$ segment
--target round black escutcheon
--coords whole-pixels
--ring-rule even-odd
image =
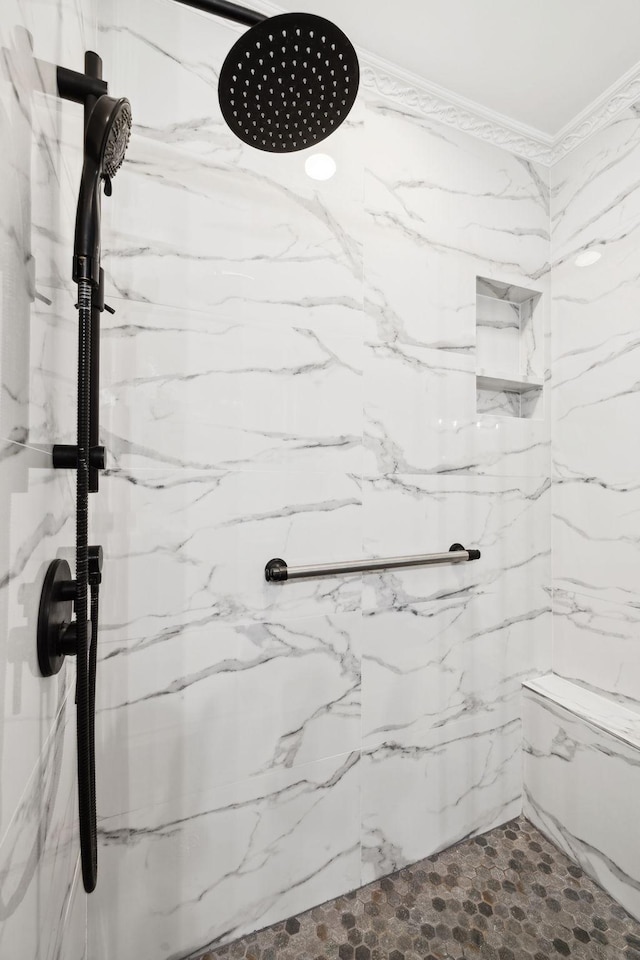
[[[71,585],[71,570],[66,560],[56,559],[50,563],[44,581],[40,601],[37,630],[37,652],[40,671],[43,676],[51,676],[60,672],[65,656],[63,637],[71,625],[73,614],[73,601],[68,599]]]

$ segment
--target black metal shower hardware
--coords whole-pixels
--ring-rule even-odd
[[[86,52],[84,74],[57,67],[57,83],[59,96],[84,105],[84,160],[77,211],[72,276],[78,287],[78,347],[77,444],[53,446],[53,467],[76,469],[76,572],[74,580],[66,560],[56,559],[49,565],[42,588],[37,629],[38,662],[43,676],[58,674],[67,655],[77,656],[76,702],[77,706],[77,765],[80,843],[83,881],[86,892],[95,890],[97,875],[95,746],[95,697],[98,627],[98,600],[103,558],[102,547],[88,545],[88,494],[98,490],[99,471],[105,467],[105,451],[99,444],[99,357],[100,315],[104,308],[104,274],[100,261],[101,193],[111,194],[111,180],[123,161],[130,134],[131,116],[129,101],[110,98],[102,74],[102,62],[96,53]]]
[[[78,361],[77,444],[53,446],[53,467],[77,470],[75,580],[65,559],[52,560],[45,575],[40,602],[37,631],[38,663],[44,677],[58,673],[67,655],[77,656],[77,760],[81,861],[85,891],[94,891],[97,879],[95,748],[95,694],[98,630],[98,594],[102,573],[102,548],[88,543],[88,494],[98,492],[100,471],[105,468],[105,450],[99,443],[99,375],[100,313],[111,309],[104,303],[104,273],[101,266],[101,195],[111,196],[111,182],[123,161],[131,129],[131,110],[128,100],[109,98],[100,58],[95,52],[86,52],[84,74],[57,66],[58,95],[84,106],[84,159],[77,210],[72,276],[78,287]],[[240,140],[262,151],[290,153],[317,144],[337,129],[352,108],[359,85],[359,66],[355,51],[345,34],[327,19],[308,14],[283,14],[271,18],[225,0],[177,0],[177,2],[252,27],[235,42],[223,65],[218,86],[219,103],[226,123]]]
[[[394,557],[381,559],[377,558],[340,562],[289,567],[285,561],[279,558],[274,558],[267,563],[265,569],[265,579],[269,582],[283,582],[288,580],[362,572],[371,572],[395,569],[447,564],[478,560],[482,556],[478,549],[467,549],[457,542],[450,547],[448,552],[420,555]]]
[[[263,151],[282,153],[294,152],[315,145],[335,131],[346,118],[355,101],[359,84],[359,67],[357,55],[349,39],[336,25],[322,17],[304,13],[288,13],[269,17],[225,0],[176,0],[182,4],[252,27],[236,41],[225,60],[219,76],[218,97],[223,116],[227,124],[240,140]]]

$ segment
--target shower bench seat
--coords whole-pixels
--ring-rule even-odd
[[[571,857],[633,916],[640,921],[640,833],[637,814],[640,795],[640,703],[591,688],[552,674],[524,682],[523,724],[524,742],[524,813],[538,828]]]

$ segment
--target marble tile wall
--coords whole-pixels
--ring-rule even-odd
[[[75,820],[73,664],[53,681],[38,678],[32,638],[42,576],[52,556],[73,557],[73,481],[49,469],[51,443],[74,439],[75,328],[69,266],[81,141],[79,109],[54,98],[53,62],[79,68],[84,48],[100,50],[113,94],[131,97],[137,127],[105,217],[105,263],[114,318],[104,318],[102,424],[111,464],[93,508],[93,530],[106,549],[99,697],[101,883],[90,903],[91,957],[177,958],[275,921],[508,819],[520,810],[521,681],[549,670],[552,615],[555,671],[634,713],[640,700],[637,636],[638,569],[636,417],[640,113],[633,107],[550,171],[538,167],[363,91],[349,121],[326,146],[338,161],[338,176],[321,186],[306,178],[300,156],[274,157],[245,149],[226,131],[216,103],[217,71],[239,30],[164,0],[101,3],[99,29],[91,0],[5,0],[1,28],[1,98],[0,262],[0,477],[4,536],[0,573],[2,729],[0,740],[0,944],[33,958],[85,957],[85,900],[79,889]],[[476,409],[476,278],[539,291],[545,337],[534,345],[546,385],[532,419]],[[456,539],[483,549],[477,565],[272,586],[263,581],[263,563],[276,554],[294,562],[446,549]],[[575,254],[596,244],[603,260],[584,272],[573,267]],[[554,579],[551,609],[549,502],[553,502]],[[552,231],[552,346],[549,319],[550,211]]]
[[[524,775],[525,784],[524,813],[533,822],[636,918],[640,918],[640,836],[637,829],[637,800],[640,787],[640,714],[620,707],[608,698],[583,689],[573,682],[554,677],[531,684],[532,689],[525,691],[524,714],[525,748]]]
[[[91,958],[179,958],[290,915],[517,814],[521,806],[520,682],[550,668],[550,416],[530,422],[476,414],[475,363],[476,275],[539,291],[548,310],[549,203],[546,171],[362,92],[351,118],[325,146],[338,162],[337,177],[321,185],[305,177],[302,156],[258,155],[233,139],[221,121],[216,94],[217,72],[238,31],[234,27],[162,0],[104,5],[98,39],[113,92],[131,98],[136,129],[106,217],[105,262],[114,317],[104,319],[101,427],[111,460],[91,522],[106,551],[99,691],[100,882],[88,906]],[[458,567],[268,585],[262,567],[274,555],[293,563],[447,549],[457,539],[483,548],[482,562]]]
[[[620,698],[640,702],[640,650],[637,623],[640,594],[640,515],[638,509],[640,450],[637,440],[640,289],[638,285],[638,242],[640,235],[640,191],[637,174],[640,157],[640,113],[635,106],[552,168],[553,322],[552,354],[554,610],[554,670],[563,676]],[[601,261],[581,270],[573,264],[576,254],[590,246],[602,252]]]
[[[640,114],[634,106],[551,169],[552,277],[552,404],[553,669],[556,676],[542,678],[525,697],[525,813],[635,916],[640,916],[637,833],[635,807],[638,786],[634,783],[640,755],[640,649],[637,629],[640,575],[638,489],[640,454],[637,441],[639,336],[638,242],[640,234],[640,194],[636,171],[640,155]],[[596,264],[580,270],[573,261],[585,249],[596,249],[603,255]]]
[[[81,960],[86,957],[86,904],[79,877],[75,775],[75,669],[72,662],[51,680],[39,676],[35,646],[35,629],[41,585],[48,563],[57,556],[72,560],[74,489],[70,476],[51,470],[51,444],[58,439],[58,423],[67,416],[67,399],[75,377],[75,349],[66,350],[75,328],[70,269],[76,190],[81,161],[82,116],[79,106],[62,103],[55,95],[55,64],[81,70],[83,51],[97,42],[93,4],[87,0],[4,0],[0,17],[0,458],[0,954],[31,960]]]
[[[4,530],[0,586],[3,723],[0,741],[0,951],[40,960],[180,958],[302,910],[517,814],[521,806],[520,682],[550,668],[549,404],[537,421],[476,413],[475,298],[477,276],[539,291],[548,309],[549,202],[545,171],[363,92],[349,121],[327,145],[339,164],[337,177],[321,186],[305,177],[301,156],[273,157],[245,149],[225,130],[216,101],[217,71],[239,30],[164,0],[101,3],[99,29],[89,0],[12,0],[2,13],[2,142],[13,145],[1,158],[0,473]],[[112,94],[130,96],[137,128],[105,214],[105,265],[114,317],[105,317],[102,346],[102,429],[110,463],[92,507],[92,534],[106,549],[98,697],[100,856],[99,888],[89,901],[89,947],[76,853],[74,664],[52,681],[38,678],[33,637],[42,576],[54,555],[72,560],[74,481],[49,469],[52,442],[73,442],[75,426],[75,319],[69,269],[82,136],[79,109],[56,99],[49,62],[79,68],[85,47],[100,51]],[[295,562],[442,550],[458,539],[484,551],[480,564],[270,586],[263,581],[263,564],[274,555]]]

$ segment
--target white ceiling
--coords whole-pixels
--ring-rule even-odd
[[[431,82],[553,137],[640,60],[640,0],[431,0],[275,0],[280,8],[316,13],[336,22],[356,45]]]

